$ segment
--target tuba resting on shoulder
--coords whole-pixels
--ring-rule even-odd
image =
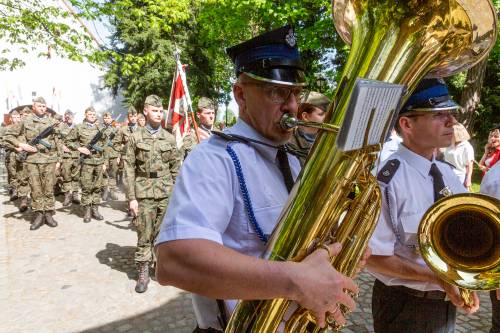
[[[497,32],[495,10],[490,0],[333,0],[334,21],[338,32],[346,42],[351,44],[351,50],[333,102],[324,123],[332,128],[341,126],[355,82],[358,77],[406,85],[408,89],[404,99],[412,92],[416,85],[424,76],[441,77],[465,70],[487,56],[495,41]],[[320,243],[335,241],[342,243],[342,251],[331,264],[345,276],[353,276],[357,264],[365,249],[377,222],[381,204],[380,191],[376,180],[370,173],[379,145],[366,147],[355,151],[342,151],[336,148],[336,133],[331,131],[320,131],[306,163],[291,193],[269,242],[265,255],[268,260],[287,260],[300,261]],[[299,306],[289,318],[284,319],[285,313],[293,311],[289,308],[292,302],[284,299],[240,301],[231,317],[226,332],[275,332],[284,321],[284,332],[320,332],[311,314]]]

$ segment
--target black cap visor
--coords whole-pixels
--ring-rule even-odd
[[[269,68],[265,69],[254,69],[243,72],[250,77],[256,80],[262,81],[275,84],[291,86],[306,86],[305,75],[303,71],[297,68]]]

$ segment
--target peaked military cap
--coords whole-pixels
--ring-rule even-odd
[[[312,92],[310,92],[304,96],[306,98],[301,102],[306,104],[310,104],[321,109],[321,110],[326,112],[327,108],[330,103],[330,101],[328,97],[318,92],[310,91]]]
[[[214,102],[210,99],[206,97],[201,97],[198,102],[198,108],[199,110],[203,108],[214,110]]]
[[[268,32],[225,50],[234,64],[237,78],[243,72],[252,78],[257,80],[286,85],[301,86],[306,85],[305,80],[304,69],[297,46],[295,33],[291,26],[287,26]]]
[[[460,107],[457,103],[453,101],[450,95],[446,84],[443,79],[431,78],[433,79],[423,79],[419,84],[400,111],[400,115],[411,111],[438,111],[459,109]]]
[[[46,104],[46,102],[44,98],[39,96],[40,97],[37,97],[33,99],[33,103],[37,103]]]
[[[130,115],[137,115],[137,111],[134,106],[132,106],[132,105],[128,107],[128,109],[127,114]]]
[[[156,107],[162,107],[162,101],[160,97],[156,95],[150,95],[146,97],[144,104],[146,105],[150,105]]]
[[[91,106],[85,109],[85,113],[90,112],[95,112],[95,110],[93,106]]]

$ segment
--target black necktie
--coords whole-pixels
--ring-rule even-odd
[[[294,180],[293,179],[285,146],[279,146],[278,148],[277,157],[279,168],[283,176],[288,192],[290,192],[294,184]]]
[[[434,197],[434,201],[436,201],[445,196],[442,192],[442,191],[445,187],[442,174],[435,163],[432,163],[429,173],[433,178]]]

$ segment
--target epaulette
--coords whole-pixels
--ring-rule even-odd
[[[397,171],[399,167],[401,162],[397,159],[393,159],[388,161],[387,161],[383,168],[380,170],[377,176],[377,180],[386,184],[388,184],[391,180]]]

